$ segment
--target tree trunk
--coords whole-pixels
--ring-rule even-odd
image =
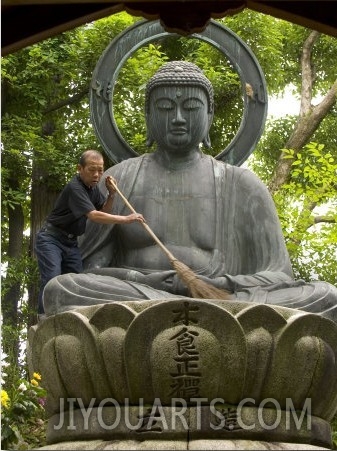
[[[3,339],[4,352],[9,355],[10,363],[15,365],[18,363],[19,349],[19,337],[17,332],[18,324],[18,306],[21,298],[22,288],[20,280],[14,278],[12,283],[3,297],[3,306],[2,310],[4,326],[8,326],[8,339]],[[8,249],[8,261],[7,274],[15,273],[15,266],[17,262],[21,257],[23,253],[24,215],[22,205],[18,204],[13,208],[8,207],[8,228],[9,232]],[[18,189],[18,181],[14,178],[8,181],[10,188],[14,191]]]
[[[45,170],[41,169],[36,162],[36,159],[33,160],[32,181],[31,200],[30,236],[29,255],[35,259],[35,254],[34,250],[36,233],[39,230],[45,219],[50,212],[59,193],[54,191],[50,190],[45,182],[48,178],[48,175]],[[29,319],[28,327],[31,325],[36,323],[36,316],[38,304],[39,284],[39,277],[32,278],[32,283],[28,288],[28,301],[29,311],[33,312]]]
[[[295,150],[294,157],[309,141],[311,137],[318,127],[324,118],[332,108],[336,102],[337,86],[337,79],[334,83],[322,101],[318,105],[314,106],[311,104],[312,100],[312,88],[314,80],[314,75],[311,62],[311,56],[313,47],[320,35],[317,31],[313,31],[306,40],[303,47],[301,60],[302,76],[301,104],[299,117],[293,132],[284,148]],[[288,181],[292,164],[292,159],[284,159],[285,154],[282,152],[274,170],[272,177],[268,185],[269,191],[273,194],[278,191],[281,186]]]

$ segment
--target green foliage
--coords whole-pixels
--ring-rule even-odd
[[[286,116],[285,118],[273,119],[269,119],[266,124],[265,130],[254,152],[251,156],[249,162],[251,169],[266,183],[268,183],[275,168],[275,163],[281,155],[283,146],[288,140],[297,118],[290,116]]]
[[[6,269],[5,274],[6,275],[2,274],[1,285],[1,297],[3,298],[14,284],[19,283],[21,288],[21,296],[24,296],[25,287],[34,281],[37,282],[39,278],[38,271],[37,262],[25,253],[19,258],[11,259],[7,256],[5,251],[3,249],[3,254],[6,259],[8,264],[8,268]],[[28,242],[24,246],[24,250],[28,249]],[[3,304],[2,308],[4,311],[7,307]],[[26,237],[25,241],[28,241],[28,238]]]
[[[284,189],[290,189],[292,192],[300,197],[305,192],[312,202],[319,203],[325,202],[328,199],[335,197],[337,193],[335,184],[337,171],[337,163],[330,152],[324,152],[325,146],[314,142],[310,142],[304,147],[303,152],[294,153],[293,149],[283,149],[284,159],[292,159],[292,170],[290,183],[283,185]]]
[[[267,82],[269,93],[280,95],[289,84],[294,86],[295,92],[299,93],[301,88],[301,76],[300,59],[301,49],[305,40],[312,30],[260,13],[246,9],[239,14],[226,17],[220,21],[240,36],[252,49],[263,69]],[[337,42],[334,37],[326,35],[320,35],[319,44],[314,47],[312,64],[315,72],[315,83],[313,89],[314,97],[328,90],[336,77],[335,65],[331,63],[337,60]]]
[[[292,159],[292,165],[291,178],[274,197],[296,276],[308,280],[315,278],[320,278],[333,284],[337,285],[337,189],[336,183],[337,167],[337,161],[329,152],[325,152],[324,145],[312,142],[304,147],[303,152],[296,153],[291,149],[282,149],[285,159]]]
[[[240,14],[232,16],[228,16],[219,21],[228,27],[241,37],[241,38],[253,51],[263,70],[266,79],[269,92],[271,94],[277,92],[278,94],[286,84],[286,78],[290,62],[288,56],[285,52],[285,44],[288,40],[288,34],[292,24],[261,13],[257,13],[245,8]]]
[[[34,372],[32,380],[18,378],[11,384],[4,384],[5,388],[1,390],[1,449],[11,450],[9,449],[26,450],[45,445],[45,415],[44,406],[46,399],[46,392],[40,384],[41,378],[40,374]],[[6,361],[2,361],[2,366],[6,365]],[[3,372],[2,377],[6,376]]]
[[[2,119],[2,165],[1,169],[2,189],[1,203],[2,225],[2,232],[7,226],[9,209],[13,210],[18,205],[22,206],[28,218],[29,212],[29,194],[30,180],[28,176],[31,174],[31,165],[32,167],[31,153],[29,150],[28,142],[35,133],[35,124],[31,122],[27,124],[27,120],[22,117],[5,113]]]
[[[312,140],[315,142],[324,143],[324,151],[330,153],[337,160],[337,139],[336,134],[337,112],[337,102],[332,109],[325,117],[319,128],[315,132],[312,137]]]

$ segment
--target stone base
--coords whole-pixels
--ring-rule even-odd
[[[148,450],[228,450],[300,450],[329,450],[330,448],[319,447],[307,444],[276,442],[272,442],[245,440],[220,440],[212,439],[210,440],[193,440],[188,442],[181,440],[174,441],[164,440],[146,440],[142,441],[128,440],[116,440],[106,441],[100,440],[74,441],[62,442],[57,444],[45,446],[31,451],[50,450],[70,451],[81,450]]]
[[[143,443],[150,442],[152,450],[155,442],[161,445],[168,443],[181,449],[191,449],[189,444],[202,442],[215,444],[219,443],[236,441],[280,443],[300,443],[304,445],[321,446],[329,448],[331,444],[331,429],[329,423],[319,418],[306,413],[265,408],[231,406],[223,404],[191,406],[168,407],[157,404],[153,406],[115,406],[80,408],[68,410],[53,416],[48,421],[47,440],[49,444],[72,441],[84,441],[101,440],[116,444],[134,443],[137,449],[142,449]]]
[[[55,315],[45,320],[35,329],[29,329],[30,370],[40,373],[48,394],[46,408],[48,420],[47,441],[49,449],[234,449],[261,449],[289,449],[332,449],[330,423],[337,408],[337,325],[331,321],[313,314],[273,306],[216,300],[175,299],[168,301],[118,302],[88,307]],[[84,443],[96,448],[83,448]]]

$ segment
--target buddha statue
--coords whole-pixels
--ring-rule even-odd
[[[135,210],[143,214],[149,226],[175,257],[191,268],[198,277],[210,284],[229,291],[231,301],[269,304],[307,311],[337,321],[337,288],[327,282],[295,280],[278,217],[273,200],[266,187],[251,170],[225,163],[205,154],[201,149],[210,147],[209,131],[212,124],[214,106],[212,85],[196,65],[188,62],[174,61],[164,64],[147,83],[145,105],[148,146],[156,145],[154,152],[125,160],[108,169],[102,178],[100,189],[104,190],[105,176],[112,176]],[[44,305],[47,316],[80,307],[120,301],[190,298],[188,290],[173,269],[167,257],[140,223],[129,224],[100,225],[88,221],[86,231],[80,240],[85,272],[81,274],[65,274],[54,278],[47,285],[44,292]],[[120,197],[116,196],[112,213],[120,215],[126,214],[128,208]]]

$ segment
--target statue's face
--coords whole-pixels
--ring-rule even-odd
[[[207,136],[210,124],[210,115],[208,113],[208,100],[205,92],[201,87],[177,86],[166,86],[154,88],[150,96],[150,111],[147,117],[147,126],[152,139],[158,144],[158,149],[162,149],[174,152],[189,150],[193,148],[197,148],[202,141]]]

